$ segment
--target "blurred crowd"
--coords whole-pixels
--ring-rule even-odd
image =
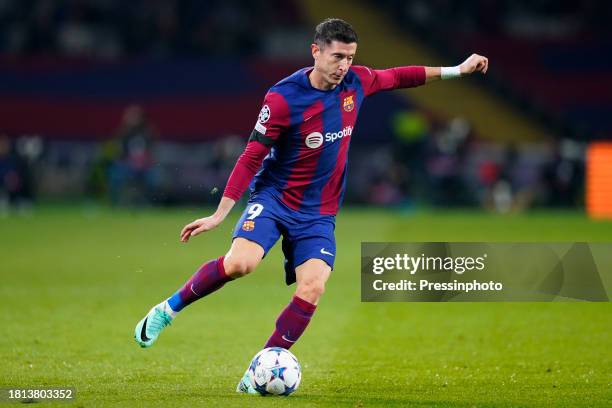
[[[502,143],[481,140],[474,134],[469,122],[461,117],[446,121],[415,110],[397,114],[394,121],[395,139],[393,143],[376,149],[370,148],[366,150],[352,149],[352,162],[359,161],[359,165],[348,180],[353,190],[348,192],[356,201],[385,206],[394,205],[402,206],[427,205],[443,207],[482,207],[494,212],[507,213],[525,210],[534,207],[575,207],[584,204],[584,165],[586,144],[567,139],[536,143]],[[365,161],[369,166],[361,165]]]
[[[459,117],[447,121],[428,116],[418,111],[399,112],[393,120],[394,136],[391,142],[376,144],[360,143],[357,132],[351,147],[347,193],[345,198],[347,203],[406,208],[418,206],[461,207],[482,207],[494,212],[507,213],[542,206],[575,207],[583,204],[585,146],[572,140],[525,144],[507,145],[479,140],[473,133],[468,121]],[[246,142],[245,138],[231,135],[213,141],[189,144],[159,140],[155,128],[139,105],[127,107],[114,135],[101,142],[69,141],[43,141],[41,137],[25,135],[13,140],[4,135],[0,136],[0,207],[5,214],[10,206],[19,209],[30,208],[35,198],[86,199],[118,206],[167,205],[186,203],[215,205],[219,199],[229,175]]]
[[[401,28],[449,60],[461,60],[466,52],[474,50],[488,57],[492,64],[486,79],[486,87],[513,105],[527,116],[561,137],[585,140],[609,139],[612,134],[612,120],[609,115],[612,62],[612,32],[609,28],[609,22],[612,17],[612,2],[601,1],[539,0],[535,1],[443,0],[419,0],[407,2],[400,0],[381,0],[373,3]]]
[[[452,29],[454,34],[469,33],[477,33],[481,35],[493,35],[500,34],[511,36],[542,38],[564,37],[578,35],[589,35],[602,36],[610,38],[609,19],[612,14],[612,4],[606,1],[544,0],[466,0],[462,1],[444,0],[417,0],[408,2],[401,0],[378,0],[376,5],[393,11],[393,15],[413,28],[426,30],[439,35],[448,35],[447,29]]]
[[[360,136],[357,128],[351,146],[346,203],[406,207],[425,205],[479,207],[504,214],[539,206],[575,206],[583,204],[585,146],[586,138],[575,137],[577,132],[554,131],[560,138],[536,143],[513,144],[480,140],[465,118],[440,118],[420,110],[394,112],[387,131]],[[178,60],[204,56],[212,58],[266,56],[275,61],[288,57],[303,58],[311,37],[311,26],[304,24],[300,2],[292,0],[134,0],[126,3],[118,0],[0,0],[0,55],[4,58],[27,61],[51,60],[94,59],[125,61],[133,58]],[[118,205],[166,205],[182,203],[216,204],[235,162],[246,142],[244,135],[219,135],[214,139],[182,143],[160,136],[155,124],[138,104],[127,106],[114,131],[100,140],[51,138],[41,135],[0,133],[0,215],[15,209],[28,212],[36,200],[62,199],[86,199]],[[380,0],[375,6],[387,9],[402,27],[408,27],[439,50],[452,52],[452,41],[463,34],[480,33],[486,40],[499,34],[524,38],[552,38],[571,35],[601,39],[611,37],[607,26],[612,6],[608,2],[451,0]],[[144,95],[134,94],[126,101],[119,98],[116,107],[142,100]],[[522,101],[504,93],[502,97],[521,108]],[[52,95],[57,85],[49,80],[45,91]],[[11,105],[14,95],[8,89],[6,106]],[[593,90],[593,101],[606,100]],[[581,68],[593,71],[595,67],[585,63]],[[528,114],[545,117],[533,108]],[[553,62],[552,67],[563,71],[563,67]],[[542,72],[549,73],[552,68],[545,66]],[[518,78],[525,76],[521,65]],[[80,81],[71,85],[81,88]]]
[[[42,142],[41,138],[24,136],[14,140],[10,139],[6,134],[0,134],[0,215],[6,214],[12,206],[21,212],[26,212],[30,210],[34,201],[36,184],[33,175],[33,171],[42,152]]]
[[[115,0],[0,0],[0,54],[34,56],[57,55],[73,57],[116,58],[123,56],[178,56],[239,54],[246,55],[260,52],[266,40],[265,32],[290,27],[294,30],[300,23],[300,14],[295,2],[283,0],[133,0],[128,2]]]

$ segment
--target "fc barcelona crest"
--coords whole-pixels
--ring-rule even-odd
[[[247,220],[243,222],[242,228],[243,230],[249,232],[254,230],[255,226],[255,222],[251,220]]]
[[[346,112],[351,112],[354,108],[354,104],[353,95],[350,95],[345,97],[343,103],[343,107]]]

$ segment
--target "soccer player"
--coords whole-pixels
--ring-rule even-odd
[[[352,65],[357,48],[358,36],[349,24],[339,19],[326,19],[317,26],[311,48],[315,66],[302,69],[274,85],[265,96],[261,110],[244,152],[237,161],[215,213],[187,224],[180,233],[181,241],[187,243],[190,238],[215,228],[222,222],[250,184],[250,197],[245,210],[235,227],[231,247],[226,254],[203,264],[177,292],[151,309],[135,327],[135,339],[143,347],[150,347],[181,310],[195,301],[212,293],[231,281],[251,273],[281,235],[286,284],[297,283],[295,294],[288,305],[277,318],[275,329],[264,346],[289,348],[298,340],[311,320],[334,265],[336,247],[334,235],[335,217],[344,195],[349,144],[358,113],[365,98],[377,92],[401,88],[416,87],[435,80],[459,77],[476,72],[487,73],[488,58],[474,54],[461,64],[454,67],[407,66],[381,70]],[[253,393],[247,371],[239,383],[237,391]]]

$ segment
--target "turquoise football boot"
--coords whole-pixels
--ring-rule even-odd
[[[143,348],[151,347],[158,337],[161,332],[166,326],[171,325],[173,318],[171,315],[164,311],[162,305],[155,305],[149,312],[135,327],[134,337],[137,343]]]
[[[248,368],[247,370],[238,384],[236,390],[236,392],[240,393],[253,394],[259,394],[253,386],[251,380],[251,372]]]

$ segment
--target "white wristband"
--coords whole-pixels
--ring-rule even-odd
[[[456,78],[461,76],[460,66],[456,66],[452,67],[441,67],[441,79],[444,80],[449,79]]]

